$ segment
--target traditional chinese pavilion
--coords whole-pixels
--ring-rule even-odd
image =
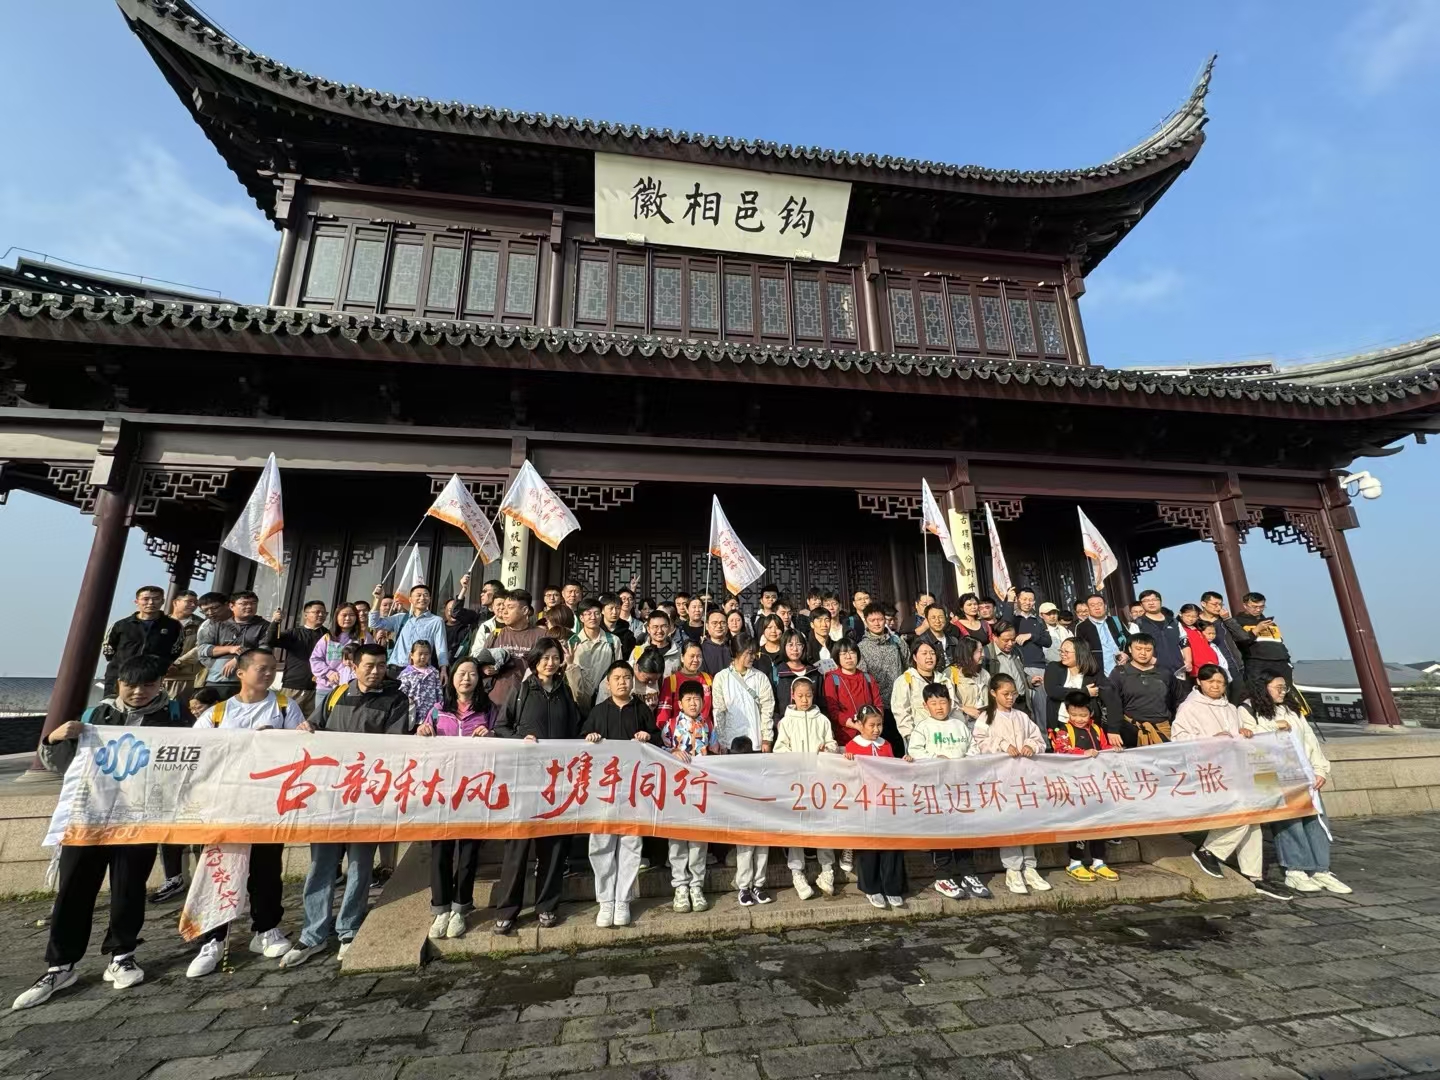
[[[918,526],[920,477],[927,477],[961,532],[986,501],[995,509],[1015,577],[1062,601],[1087,588],[1074,505],[1081,502],[1123,560],[1106,586],[1119,602],[1165,547],[1201,538],[1213,544],[1232,605],[1247,588],[1242,555],[1246,541],[1300,542],[1327,562],[1371,720],[1397,720],[1345,534],[1358,524],[1336,470],[1405,436],[1440,430],[1440,338],[1327,365],[1152,372],[1106,369],[1087,350],[1082,314],[1085,279],[1195,160],[1205,140],[1208,67],[1183,105],[1147,140],[1104,163],[1072,170],[1021,172],[767,143],[402,97],[315,77],[251,52],[182,0],[117,0],[125,21],[278,234],[278,256],[266,306],[19,288],[0,291],[0,492],[17,488],[73,503],[95,519],[94,541],[49,720],[71,716],[93,671],[128,528],[141,527],[177,582],[241,587],[255,572],[217,549],[270,451],[282,464],[287,512],[285,606],[367,596],[440,486],[454,472],[492,509],[512,472],[527,458],[574,509],[583,527],[556,552],[509,535],[503,564],[487,573],[533,589],[572,575],[597,590],[632,580],[657,598],[704,583],[709,497],[718,491],[732,522],[783,590],[830,589],[912,599],[925,579]],[[421,532],[433,582],[450,588],[472,556],[462,534],[437,523]],[[953,598],[958,584],[931,544],[931,582]],[[975,533],[978,585],[989,588],[983,528]]]

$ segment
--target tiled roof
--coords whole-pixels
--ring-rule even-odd
[[[129,297],[107,298],[0,290],[0,336],[7,318],[68,320],[141,327],[158,331],[193,328],[251,335],[338,337],[348,340],[512,349],[559,353],[652,357],[715,364],[755,364],[939,378],[1157,395],[1201,399],[1263,401],[1318,408],[1395,403],[1440,392],[1440,360],[1432,360],[1371,380],[1338,385],[1159,372],[1039,362],[773,346],[553,328],[542,328],[247,305],[152,301]]]
[[[526,132],[575,137],[577,145],[590,147],[597,137],[623,150],[642,151],[650,144],[690,145],[705,150],[746,156],[787,162],[840,165],[884,173],[902,173],[1038,188],[1117,176],[1139,169],[1195,144],[1208,120],[1205,105],[1215,58],[1210,57],[1186,102],[1144,140],[1120,154],[1097,165],[1065,170],[1008,170],[703,134],[540,113],[519,112],[495,107],[409,97],[354,85],[344,85],[295,69],[256,53],[229,37],[186,0],[116,0],[127,19],[161,26],[193,53],[207,55],[209,62],[237,70],[246,77],[267,84],[282,95],[311,100],[326,108],[356,107],[375,114],[375,118],[500,138],[524,137]]]
[[[1380,382],[1424,369],[1435,370],[1440,367],[1440,333],[1402,344],[1323,361],[1277,367],[1274,373],[1256,381],[1282,381],[1317,386],[1347,386]]]

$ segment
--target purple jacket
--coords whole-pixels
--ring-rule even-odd
[[[479,711],[469,710],[458,716],[454,713],[445,711],[437,704],[431,712],[430,719],[437,735],[454,736],[472,736],[476,730],[482,727],[488,730],[493,730],[496,712],[487,697],[480,695],[485,707]]]
[[[368,636],[342,633],[336,638],[328,633],[320,638],[310,656],[310,666],[318,691],[322,692],[352,681],[354,677],[353,668],[341,659],[341,648],[347,644],[369,640]]]

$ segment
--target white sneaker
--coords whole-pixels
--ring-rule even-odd
[[[461,912],[452,910],[448,915],[445,936],[449,939],[455,939],[463,937],[467,929],[466,916]]]
[[[324,943],[313,946],[304,946],[303,939],[282,956],[278,965],[282,968],[291,968],[300,966],[313,956],[323,951],[325,947]]]
[[[73,985],[78,979],[78,975],[73,965],[66,967],[50,968],[30,987],[17,996],[12,1005],[12,1010],[20,1010],[34,1007],[44,1003],[57,992]]]
[[[613,926],[620,927],[628,926],[631,921],[631,917],[630,906],[628,902],[615,902],[613,918]]]
[[[884,910],[887,906],[886,896],[878,893],[876,894],[867,894],[866,898],[873,907]]]
[[[288,937],[283,931],[276,927],[259,934],[253,935],[249,945],[250,952],[274,959],[279,958],[289,951],[290,941]]]
[[[1352,888],[1343,882],[1327,870],[1310,875],[1312,881],[1326,891],[1337,894],[1349,894],[1353,892]]]
[[[690,891],[688,887],[683,885],[675,888],[672,906],[672,910],[677,913],[685,913],[690,912],[691,906]]]
[[[199,978],[212,974],[219,965],[224,949],[224,940],[212,940],[204,943],[199,952],[189,965],[186,972],[188,978]]]
[[[1287,887],[1297,892],[1308,893],[1314,893],[1323,891],[1323,886],[1311,877],[1311,875],[1303,871],[1289,870],[1285,872],[1284,883]]]
[[[854,869],[854,859],[853,850],[849,849],[845,849],[840,853],[839,862],[840,869],[847,874],[852,873]]]
[[[1053,887],[1034,867],[1023,870],[1023,878],[1026,885],[1032,890],[1041,892],[1050,891]]]
[[[691,886],[689,892],[691,910],[695,912],[702,912],[708,910],[709,905],[700,886]]]
[[[613,926],[614,922],[614,906],[613,902],[603,902],[599,905],[599,909],[596,918],[596,926],[599,928],[609,928]]]
[[[112,983],[115,989],[127,989],[144,981],[144,972],[135,961],[132,953],[121,958],[112,959],[111,963],[106,969],[102,977],[104,981]]]
[[[890,908],[899,909],[904,907],[904,901],[903,897],[897,896],[885,896]]]
[[[792,880],[793,886],[800,900],[807,900],[811,898],[815,895],[815,891],[805,877],[803,871],[792,871]]]
[[[816,885],[823,894],[827,896],[833,896],[835,892],[834,866],[825,866],[817,876]]]
[[[441,940],[446,936],[446,932],[448,925],[450,916],[448,912],[434,916],[430,927],[427,933],[427,937],[432,940]]]
[[[1028,894],[1028,890],[1026,886],[1025,880],[1020,871],[1012,870],[1006,870],[1005,875],[1005,882],[1007,890],[1016,894]]]
[[[343,960],[353,943],[353,939],[350,941],[343,941],[341,942],[337,951],[337,960]]]

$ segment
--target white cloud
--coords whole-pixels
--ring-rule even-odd
[[[1440,4],[1432,0],[1368,0],[1363,10],[1349,26],[1342,40],[1344,49],[1351,59],[1360,89],[1367,94],[1380,94],[1394,87],[1414,70],[1431,63],[1440,46]]]
[[[143,275],[221,291],[236,301],[262,299],[279,235],[243,192],[229,201],[219,201],[200,189],[173,155],[155,143],[140,143],[112,171],[77,189],[31,184],[23,189],[10,182],[0,187],[0,235],[6,243],[48,253],[52,257],[128,275]]]
[[[1084,302],[1087,309],[1148,307],[1165,303],[1180,292],[1184,280],[1179,271],[1171,267],[1150,268],[1130,277],[1102,270],[1087,279]]]

